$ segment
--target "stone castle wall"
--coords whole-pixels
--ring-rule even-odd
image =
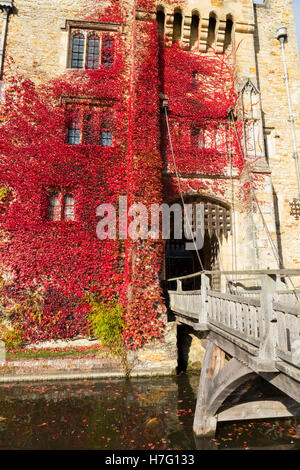
[[[298,267],[300,260],[300,222],[290,215],[289,203],[298,193],[289,118],[280,47],[279,43],[275,38],[275,27],[282,25],[288,28],[288,41],[286,51],[297,139],[300,144],[300,109],[298,105],[300,96],[300,68],[292,0],[266,0],[264,5],[253,5],[252,0],[188,0],[181,6],[177,3],[165,5],[166,19],[166,34],[170,39],[172,32],[175,6],[181,7],[184,19],[182,37],[183,44],[187,44],[189,40],[191,17],[195,11],[200,14],[199,51],[203,52],[207,36],[209,16],[213,12],[217,19],[217,30],[215,46],[218,53],[223,49],[226,20],[229,14],[234,23],[234,40],[238,79],[241,83],[249,78],[260,91],[259,104],[259,116],[261,153],[264,159],[264,140],[266,144],[268,163],[256,169],[261,181],[257,191],[257,197],[271,236],[284,262],[285,267]],[[77,20],[89,17],[87,13],[93,6],[93,0],[14,0],[16,10],[10,18],[7,40],[5,68],[11,56],[21,72],[38,82],[43,82],[58,76],[66,70],[68,53],[69,33],[66,27],[66,20]],[[231,182],[226,182],[227,189],[223,198],[235,207],[235,237],[223,242],[221,252],[221,267],[225,269],[242,269],[274,267],[278,266],[263,223],[258,210],[248,213],[238,197],[240,181],[234,180],[231,187]],[[123,34],[129,48],[132,1],[127,1],[128,21],[123,30]],[[175,348],[166,357],[167,367],[173,368]],[[236,243],[236,254],[233,259],[232,247]],[[151,361],[151,354],[146,350],[147,360]],[[110,2],[103,2],[103,7]]]

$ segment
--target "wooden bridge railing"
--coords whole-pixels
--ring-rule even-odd
[[[297,368],[296,375],[300,378],[300,306],[296,305],[297,299],[292,303],[282,302],[283,297],[276,290],[276,277],[287,270],[251,271],[262,276],[262,282],[257,296],[248,296],[218,292],[211,290],[209,284],[209,277],[212,272],[204,271],[193,276],[201,277],[201,286],[199,290],[185,292],[182,288],[182,282],[186,279],[190,279],[193,275],[170,280],[177,285],[176,290],[169,290],[170,307],[173,312],[180,317],[182,322],[192,326],[197,330],[212,330],[224,336],[235,344],[240,345],[253,355],[253,364],[257,369],[269,371],[284,367],[285,371],[292,366]],[[300,270],[293,270],[291,275],[300,275]]]
[[[260,308],[260,301],[256,299],[250,299],[235,295],[218,293],[219,292],[207,291],[207,319],[210,324],[222,329],[233,335],[238,337],[256,346],[259,346],[260,336],[259,316]]]
[[[277,330],[276,353],[279,359],[287,363],[299,366],[300,368],[300,320],[299,307],[288,306],[274,301],[273,306],[274,312],[277,324]]]

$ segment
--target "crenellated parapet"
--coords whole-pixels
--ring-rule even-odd
[[[237,19],[231,10],[227,8],[217,9],[209,11],[207,9],[203,12],[195,9],[188,9],[160,4],[155,11],[147,12],[140,9],[136,11],[136,19],[142,21],[156,18],[160,25],[160,32],[163,32],[167,44],[170,45],[175,42],[180,43],[184,49],[189,49],[194,51],[203,53],[212,48],[218,53],[221,54],[228,49],[235,40],[235,34],[253,34],[255,27],[253,18],[249,14],[249,22],[243,21],[243,17]]]

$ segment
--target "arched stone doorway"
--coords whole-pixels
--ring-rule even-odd
[[[227,238],[228,234],[231,230],[231,213],[229,205],[209,197],[196,197],[186,196],[184,199],[185,204],[193,204],[193,210],[196,204],[204,204],[204,223],[205,231],[203,247],[199,251],[186,249],[186,244],[188,240],[184,238],[180,240],[174,238],[174,229],[171,222],[171,234],[170,239],[166,241],[165,264],[165,279],[183,276],[201,271],[203,265],[203,269],[212,271],[220,269],[219,257],[220,247],[223,237]],[[183,284],[183,290],[192,290],[200,287],[200,278],[187,280]],[[220,285],[220,276],[212,276],[212,288],[219,291]],[[195,222],[193,218],[193,229],[195,229]],[[177,199],[177,203],[182,204]],[[195,209],[192,213],[195,214]]]

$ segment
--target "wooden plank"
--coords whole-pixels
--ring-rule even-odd
[[[273,308],[275,311],[279,311],[287,313],[291,315],[300,316],[300,307],[296,306],[292,304],[285,304],[277,302],[273,302]]]
[[[285,319],[286,321],[286,315],[282,312],[277,312],[276,319],[277,317],[277,333],[278,335],[277,340],[278,348],[276,349],[279,349],[284,352],[288,351],[287,344],[287,337],[286,324]]]
[[[215,299],[216,301],[216,317],[219,322],[221,322],[221,299],[217,298]]]
[[[188,295],[196,295],[200,296],[201,294],[201,290],[197,290],[193,291],[168,291],[169,295],[183,295],[181,296]]]
[[[230,421],[262,419],[281,418],[293,416],[300,416],[300,405],[293,400],[287,398],[279,401],[271,400],[262,400],[238,404],[230,408],[223,411],[217,415],[218,422]]]
[[[288,325],[290,337],[291,347],[293,347],[293,344],[300,340],[299,330],[299,326],[300,318],[297,318],[297,317],[290,314],[288,316],[287,314],[288,320]]]
[[[227,212],[226,207],[225,209],[224,207],[222,212],[223,212],[222,216],[223,222],[223,231],[226,238],[228,231],[230,231],[230,226],[227,225]]]
[[[229,313],[230,301],[229,303],[228,301],[223,303],[224,313],[223,321],[225,325],[230,326],[230,322]]]
[[[178,319],[178,322],[186,325],[191,327],[196,331],[207,331],[207,329],[206,325],[195,322],[193,322],[187,319],[183,316],[178,316],[177,321]]]
[[[300,393],[299,380],[296,380],[285,373],[274,373],[262,372],[258,374],[277,388],[282,391],[288,396],[295,400],[298,403],[300,403]],[[285,370],[284,366],[280,363],[276,364],[278,371],[281,367],[284,371]]]
[[[212,297],[210,298],[211,302],[211,309],[212,319],[216,319],[216,302],[215,298]]]
[[[232,338],[228,335],[229,338],[226,337],[226,332],[223,332],[220,334],[217,327],[213,326],[214,330],[210,330],[207,337],[209,339],[219,346],[222,349],[231,357],[235,357],[243,363],[249,365],[253,357],[258,354],[258,348],[252,346],[236,338],[232,342]]]
[[[249,305],[260,306],[260,301],[259,299],[247,298],[233,294],[232,294],[217,292],[210,290],[209,289],[208,294],[209,296],[234,302]]]
[[[199,314],[192,313],[183,309],[179,309],[178,307],[172,311],[176,315],[183,315],[188,318],[194,319],[198,321],[199,321]]]
[[[300,370],[299,366],[297,367],[293,365],[295,364],[290,364],[286,361],[285,361],[280,360],[276,361],[276,368],[282,373],[281,375],[285,374],[285,379],[292,379],[296,381],[298,383],[299,401],[300,403],[300,385],[299,387],[300,379]],[[291,396],[289,393],[287,394]]]
[[[230,301],[230,305],[232,320],[231,327],[234,329],[236,329],[237,325],[237,320],[236,307],[236,303],[232,301]]]
[[[201,274],[213,275],[214,274],[219,276],[223,275],[227,276],[228,275],[245,275],[249,276],[253,275],[258,276],[266,274],[269,275],[277,275],[282,277],[291,276],[300,276],[300,269],[269,269],[265,270],[243,270],[229,271],[231,270],[226,271],[216,270],[213,271],[205,270],[199,272],[184,276],[169,279],[166,281],[173,281],[179,279],[179,280],[188,279],[196,277],[201,276]]]
[[[288,363],[287,366],[290,365],[294,365],[292,355],[292,353],[288,351],[283,351],[279,348],[276,348],[277,353],[277,357],[283,361]],[[296,365],[297,367],[297,364]]]
[[[252,306],[249,306],[249,335],[253,337],[253,338],[257,338],[258,337],[257,334],[256,315],[256,311],[257,313],[256,307]]]
[[[237,330],[241,333],[243,333],[242,320],[242,307],[241,303],[237,303],[236,305],[236,309],[237,325]]]
[[[209,284],[209,279],[205,274],[201,276],[201,288],[200,307],[200,311],[199,322],[202,323],[207,323],[208,315],[209,304],[207,300],[207,292]]]
[[[212,206],[211,203],[206,203],[207,209],[207,229],[210,237],[212,236],[213,230],[212,210]]]
[[[225,361],[225,353],[212,342],[208,341],[203,361],[196,404],[193,427],[194,432],[197,436],[204,435],[214,435],[216,430],[217,421],[215,417],[207,413],[207,402],[210,396],[210,391],[211,383],[215,375],[217,375],[224,365]]]
[[[226,337],[234,342],[236,338],[241,339],[244,343],[258,347],[260,343],[260,341],[251,337],[246,337],[246,335],[232,328],[228,327],[225,325],[215,320],[209,318],[208,323],[208,327],[210,327],[213,331],[217,331],[219,334],[223,334],[224,333]],[[215,328],[213,327],[217,327],[217,330]]]
[[[217,205],[215,205],[215,230],[218,236],[220,236],[220,215],[219,206]]]

